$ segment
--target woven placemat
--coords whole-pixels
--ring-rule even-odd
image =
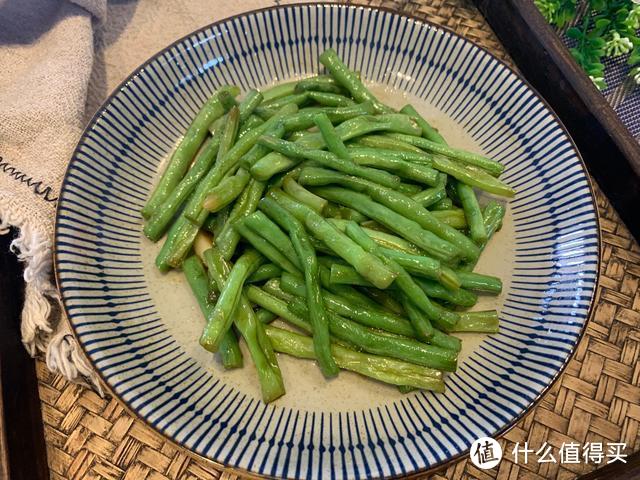
[[[575,442],[583,445],[587,442],[626,442],[627,454],[640,449],[640,293],[638,289],[640,278],[640,248],[596,185],[596,194],[601,223],[603,244],[600,286],[597,293],[595,310],[574,356],[562,376],[531,412],[499,440],[507,454],[496,469],[483,471],[463,459],[434,474],[435,479],[493,478],[508,479],[525,478],[530,479],[571,478],[596,468],[593,464],[567,464],[541,463],[513,464],[510,453],[517,441],[537,448],[546,442],[557,451],[562,443]],[[49,465],[52,479],[117,479],[138,480],[235,478],[234,472],[218,469],[207,461],[193,457],[129,414],[119,400],[109,397],[101,398],[95,393],[50,373],[42,361],[38,361],[37,366]],[[478,11],[466,0],[402,1],[373,0],[366,3],[394,9],[445,25],[483,46],[502,59],[510,63],[504,50]]]

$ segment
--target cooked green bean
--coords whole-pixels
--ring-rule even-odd
[[[289,81],[291,82],[282,83],[272,86],[266,89],[261,92],[263,96],[263,103],[271,101],[290,95],[294,94],[296,86],[298,83],[298,81]]]
[[[298,257],[293,244],[289,237],[278,225],[260,210],[259,210],[244,218],[243,223],[255,232],[268,241],[296,266],[297,270],[291,273],[295,273],[302,270],[302,264]]]
[[[307,148],[297,143],[290,142],[272,137],[263,136],[259,139],[259,143],[268,147],[275,151],[287,156],[302,159],[307,159],[345,173],[367,179],[385,186],[395,188],[400,182],[399,177],[382,170],[359,166],[350,161],[339,157],[329,152]],[[259,162],[251,169],[252,175],[256,168],[261,162]]]
[[[412,135],[421,135],[421,129],[411,117],[401,113],[385,113],[374,117],[375,121],[387,123],[390,124],[389,131],[401,134]]]
[[[425,253],[413,244],[404,239],[388,233],[368,228],[364,228],[368,235],[381,246],[402,252],[417,254],[423,254]],[[349,220],[350,219],[337,219],[333,218],[328,221],[343,233]]]
[[[242,167],[248,170],[258,161],[271,152],[271,150],[264,146],[256,143],[249,151],[240,158],[239,163]],[[268,134],[276,138],[280,138],[284,136],[285,132],[285,127],[283,122],[279,122],[267,131]]]
[[[358,78],[355,73],[348,69],[338,56],[336,52],[332,49],[327,49],[320,55],[319,60],[327,69],[340,85],[347,89],[355,100],[359,102],[371,101],[378,112],[388,112],[392,111],[389,107],[380,102],[363,84]]]
[[[458,182],[456,187],[465,215],[471,239],[478,244],[483,244],[487,239],[487,233],[485,227],[481,209],[474,191],[472,187],[462,183]]]
[[[285,390],[281,372],[271,342],[265,333],[263,324],[259,322],[251,305],[245,295],[241,291],[239,302],[233,314],[233,322],[236,326],[245,340],[251,356],[255,364],[261,388],[263,402],[270,403],[284,394]],[[220,252],[214,247],[203,253],[208,268],[209,276],[217,286],[218,290],[223,291],[231,273],[232,268],[222,256]]]
[[[333,312],[329,312],[329,324],[332,335],[341,340],[353,344],[367,352],[390,357],[444,371],[455,371],[457,362],[457,352],[426,344],[413,339],[400,336],[393,336],[379,333],[374,330],[347,319]],[[306,306],[300,299],[294,299],[290,306],[291,310],[298,315],[306,317],[308,313]]]
[[[272,190],[269,195],[296,217],[299,221],[304,223],[307,229],[317,238],[322,241],[339,256],[352,265],[357,271],[378,288],[386,288],[393,282],[395,275],[378,259],[364,250],[330,223],[311,209],[297,202],[282,191]]]
[[[212,317],[215,305],[209,301],[209,292],[207,275],[198,257],[194,255],[185,260],[183,267],[183,271],[185,275],[203,314],[208,322]],[[228,369],[233,368],[239,368],[243,366],[243,359],[236,335],[233,330],[228,330],[225,334],[220,344],[219,353],[224,367]]]
[[[261,109],[268,109],[276,111],[288,105],[295,105],[299,106],[303,104],[309,100],[309,96],[307,92],[303,92],[297,93],[270,100],[264,100],[260,108]]]
[[[463,163],[480,168],[489,173],[495,176],[500,175],[504,170],[504,166],[496,161],[475,153],[460,149],[454,148],[420,137],[411,135],[407,135],[399,133],[392,133],[393,137],[411,144],[432,153],[445,156]]]
[[[415,109],[412,105],[406,105],[399,111],[412,117],[420,127],[422,131],[421,136],[433,142],[444,145],[448,145],[443,136],[425,120]]]
[[[272,263],[262,265],[251,275],[247,278],[246,283],[259,283],[272,278],[279,278],[282,273],[282,269],[278,266]]]
[[[277,248],[271,243],[257,232],[250,228],[244,223],[245,219],[240,219],[234,223],[234,227],[237,232],[257,250],[263,255],[282,269],[283,270],[296,274],[300,273],[298,267]]]
[[[377,149],[383,149],[388,151],[405,152],[414,153],[428,160],[431,156],[419,148],[409,143],[397,139],[382,135],[373,135],[367,135],[361,136],[351,143],[354,147],[361,147]]]
[[[499,320],[497,312],[493,309],[488,311],[472,312],[464,312],[460,313],[458,321],[452,331],[459,332],[497,333],[499,330]]]
[[[445,388],[441,371],[386,357],[359,352],[339,345],[331,345],[332,353],[339,367],[393,385],[407,385],[416,388],[438,392],[443,392]],[[315,359],[312,340],[308,337],[275,327],[269,326],[265,329],[276,350],[298,358]]]
[[[461,252],[459,248],[451,243],[422,228],[419,224],[381,204],[374,201],[369,196],[341,188],[333,187],[321,187],[315,189],[315,193],[329,200],[355,209],[380,223],[392,231],[397,233],[407,240],[413,243],[440,260],[451,261],[457,258]]]
[[[238,305],[240,300],[243,285],[247,277],[257,269],[264,259],[258,252],[249,250],[240,257],[234,265],[230,272],[213,311],[208,319],[207,324],[200,339],[200,344],[206,349],[213,352],[217,351],[221,340],[224,335],[229,329],[233,321],[233,313]]]
[[[432,186],[437,185],[439,172],[433,169],[427,165],[411,162],[398,157],[386,154],[382,151],[362,152],[363,149],[349,149],[348,151],[352,159],[356,164],[391,171],[404,178]]]
[[[250,89],[243,98],[240,102],[238,106],[240,117],[240,122],[246,122],[256,108],[260,105],[263,100],[263,95],[258,90],[254,89]]]
[[[278,318],[277,315],[263,308],[258,308],[255,313],[257,319],[260,323],[267,324],[271,323],[271,322],[277,318]]]
[[[432,165],[435,169],[450,175],[465,184],[479,188],[493,194],[508,197],[514,197],[515,191],[510,187],[480,168],[455,162],[443,156],[437,155],[432,156]]]
[[[504,217],[506,211],[504,206],[491,199],[485,207],[483,212],[483,216],[486,232],[487,230],[487,241],[492,237],[495,232],[501,228]],[[465,271],[469,271],[473,269],[477,262],[467,262],[459,267],[460,270]],[[486,242],[479,247],[483,250],[486,245]]]
[[[460,339],[442,332],[437,329],[433,329],[433,332],[427,343],[449,350],[456,352],[460,352],[462,345]],[[403,305],[408,317],[409,317],[414,325],[418,322],[428,321],[428,319],[424,318],[424,313],[419,310],[406,296],[403,296]]]
[[[308,206],[321,215],[328,204],[328,201],[307,190],[290,177],[286,177],[281,184],[284,191],[296,200]]]
[[[431,297],[443,300],[453,304],[465,307],[472,307],[477,301],[477,295],[467,290],[460,288],[453,290],[449,289],[434,281],[425,279],[416,279],[416,281],[429,297]]]
[[[433,212],[438,211],[451,210],[455,208],[453,202],[450,198],[446,197],[441,199],[437,202],[434,202],[428,209]],[[465,227],[466,225],[466,218],[465,220]]]
[[[248,119],[240,124],[238,130],[237,138],[239,139],[243,137],[246,133],[259,126],[265,122],[261,118],[253,114],[248,117]]]
[[[286,131],[292,131],[305,130],[312,127],[314,123],[313,117],[319,113],[325,113],[332,123],[338,123],[346,121],[362,115],[367,115],[373,113],[373,107],[369,101],[365,103],[342,107],[329,108],[323,107],[309,107],[301,109],[295,114],[283,120],[283,124]]]
[[[347,97],[338,93],[334,92],[329,92],[309,91],[308,94],[309,99],[321,105],[331,107],[347,107],[355,104],[355,102]]]
[[[326,377],[331,377],[338,374],[338,368],[331,354],[331,349],[327,316],[320,287],[319,268],[315,251],[305,230],[303,224],[296,219],[291,213],[271,198],[261,199],[260,208],[280,226],[288,232],[300,262],[303,268],[306,292],[306,298],[310,322],[312,326],[314,350],[321,370]]]
[[[455,274],[459,278],[462,288],[495,294],[500,294],[502,290],[502,282],[498,277],[470,272],[459,271]]]
[[[238,220],[252,213],[257,208],[258,200],[262,197],[265,187],[264,183],[252,178],[243,192],[230,211],[226,222],[218,233],[214,232],[216,245],[226,260],[230,260],[234,253],[240,238],[239,233],[233,228],[233,224]]]
[[[344,92],[344,91],[337,83],[334,78],[328,75],[317,75],[312,77],[306,78],[298,81],[295,87],[295,93],[308,92],[325,92],[338,94]]]
[[[375,304],[370,301],[367,305],[353,302],[347,299],[331,293],[324,291],[323,296],[326,307],[330,310],[370,327],[401,335],[410,336],[415,336],[415,332],[411,324],[405,319],[389,312],[385,311]],[[304,284],[300,278],[285,272],[281,278],[280,284],[282,289],[287,293],[302,297],[306,295]]]
[[[220,143],[220,134],[214,134],[214,136],[205,142],[196,156],[192,167],[168,196],[150,217],[143,230],[144,234],[151,240],[155,242],[165,233],[169,225],[184,202],[195,188],[197,184],[210,168],[215,160]]]
[[[336,132],[327,115],[323,113],[319,113],[314,116],[314,123],[318,128],[327,146],[328,150],[339,158],[345,160],[350,160],[350,156],[346,147]]]
[[[211,212],[217,212],[231,203],[242,194],[251,177],[247,171],[243,169],[239,169],[235,175],[225,178],[215,187],[208,193],[203,202],[203,208]]]
[[[235,96],[239,94],[239,89],[234,86],[228,86],[220,89],[205,103],[196,116],[173,154],[152,194],[142,210],[142,215],[147,218],[154,214],[156,209],[166,200],[187,171],[196,153],[200,148],[208,133],[208,126],[223,115],[225,111],[220,101],[219,96],[221,92],[226,91]]]
[[[266,292],[258,287],[252,285],[245,287],[244,291],[250,301],[269,311],[300,329],[308,333],[311,333],[311,325],[304,319],[290,311],[286,303],[275,296]]]

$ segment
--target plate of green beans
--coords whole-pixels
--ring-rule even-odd
[[[427,470],[464,453],[476,438],[497,435],[515,423],[548,388],[570,358],[588,317],[597,278],[599,236],[591,186],[579,155],[557,118],[523,80],[484,50],[439,27],[382,10],[328,4],[278,7],[235,17],[202,29],[157,54],[119,88],[92,120],[74,154],[63,185],[56,225],[56,273],[67,312],[81,346],[110,389],[151,425],[181,445],[219,463],[260,475],[293,478],[364,478],[392,476]]]

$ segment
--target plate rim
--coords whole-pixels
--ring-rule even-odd
[[[538,405],[541,400],[558,381],[575,355],[578,346],[583,340],[588,324],[594,313],[598,289],[600,285],[602,254],[602,237],[600,215],[593,180],[578,148],[573,138],[561,119],[544,97],[537,91],[521,73],[486,48],[449,27],[430,20],[420,18],[413,13],[400,12],[389,7],[361,4],[358,0],[354,3],[338,3],[328,0],[313,2],[299,2],[273,5],[255,9],[228,16],[200,27],[175,40],[151,56],[141,64],[133,69],[111,92],[99,106],[83,129],[69,160],[60,187],[60,198],[56,204],[54,228],[53,251],[53,272],[56,288],[60,295],[59,301],[65,317],[60,321],[66,321],[70,327],[71,333],[102,385],[112,397],[117,399],[127,412],[194,459],[203,460],[220,470],[235,473],[249,479],[282,478],[250,471],[240,467],[229,466],[191,450],[157,428],[141,415],[119,395],[112,388],[87,352],[85,346],[80,340],[74,324],[70,319],[65,297],[60,288],[61,284],[58,269],[58,249],[59,217],[62,194],[66,186],[70,170],[85,139],[102,115],[106,107],[127,84],[140,75],[143,70],[177,45],[202,32],[233,20],[251,16],[264,12],[297,8],[327,7],[349,9],[364,9],[384,12],[413,21],[446,33],[478,49],[505,68],[527,87],[543,105],[552,116],[568,139],[575,153],[586,178],[595,220],[597,245],[596,270],[593,289],[584,323],[565,360],[553,377],[525,409],[512,419],[509,423],[493,434],[493,438],[497,439],[509,431]],[[449,458],[405,475],[394,475],[374,477],[382,479],[405,478],[414,478],[443,469],[469,454],[469,448]]]

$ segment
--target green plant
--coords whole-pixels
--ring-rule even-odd
[[[631,0],[581,0],[588,3],[587,8],[581,20],[574,26],[567,29],[566,35],[576,41],[576,45],[569,50],[576,61],[585,71],[600,90],[606,88],[603,59],[627,55],[627,63],[632,67],[629,73],[636,84],[640,84],[640,39],[637,32],[640,27],[640,5]],[[576,0],[534,0],[535,4],[549,23],[559,28],[564,28],[576,18],[578,7]]]

